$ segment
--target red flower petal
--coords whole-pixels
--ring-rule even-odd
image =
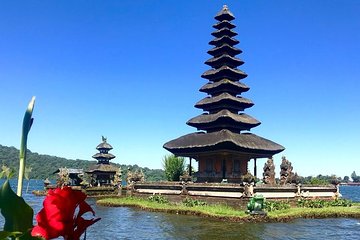
[[[95,213],[91,206],[87,203],[84,201],[80,203],[79,206],[79,211],[78,216],[80,217],[84,214],[88,212],[92,212],[94,216],[95,214]]]
[[[32,229],[31,234],[32,236],[37,237],[41,237],[46,239],[46,240],[50,239],[47,231],[45,231],[47,230],[39,226],[36,226]]]
[[[80,239],[80,236],[84,233],[87,228],[88,227],[93,224],[100,220],[101,218],[86,220],[84,218],[80,217],[76,219],[76,228],[73,235],[74,239]]]
[[[39,224],[33,228],[32,235],[35,236],[41,236],[47,239],[58,238],[56,237],[62,236],[67,239],[79,239],[81,235],[86,229],[89,226],[101,219],[94,219],[86,220],[81,217],[85,212],[92,212],[94,216],[95,213],[89,204],[85,202],[86,195],[80,191],[75,191],[68,187],[58,188],[54,190],[49,190],[47,195],[43,203],[43,209],[37,214],[36,219]],[[73,216],[78,206],[79,210],[77,216]]]

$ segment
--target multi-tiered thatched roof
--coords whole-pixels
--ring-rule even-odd
[[[241,94],[249,90],[249,87],[239,81],[247,77],[247,74],[237,68],[245,62],[235,56],[243,52],[234,46],[240,42],[234,38],[238,34],[233,30],[235,26],[231,21],[235,19],[234,15],[230,12],[227,6],[222,7],[224,8],[214,17],[218,22],[213,26],[216,30],[211,34],[215,37],[209,44],[215,46],[207,52],[213,57],[204,62],[212,68],[206,72],[200,77],[207,79],[208,83],[201,87],[200,91],[208,94],[208,96],[196,103],[195,107],[202,109],[204,113],[189,120],[187,124],[197,128],[199,132],[192,133],[175,139],[164,144],[165,148],[176,155],[196,158],[202,154],[207,154],[213,152],[224,152],[237,153],[249,156],[250,158],[269,157],[284,150],[284,147],[274,142],[245,131],[249,131],[260,124],[258,120],[244,113],[245,109],[252,107],[254,104],[251,100],[244,98]]]

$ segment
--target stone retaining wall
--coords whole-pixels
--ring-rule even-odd
[[[135,183],[129,186],[130,190],[135,195],[139,194],[143,195],[150,194],[175,195],[198,197],[224,198],[231,199],[239,199],[251,197],[256,194],[260,194],[269,199],[296,199],[301,197],[306,198],[335,198],[341,196],[338,191],[338,187],[333,185],[321,186],[306,186],[296,185],[274,186],[262,185],[254,186],[252,185],[240,186],[240,184],[225,184],[203,183],[192,183],[170,182],[149,182],[145,183]]]

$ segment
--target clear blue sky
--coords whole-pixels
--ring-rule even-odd
[[[165,142],[196,130],[184,123],[203,112],[192,106],[206,95],[197,90],[207,82],[199,76],[209,68],[203,62],[211,57],[205,52],[210,49],[211,32],[215,14],[226,4],[235,15],[240,49],[245,52],[238,56],[246,62],[241,68],[250,76],[243,81],[251,88],[244,96],[252,100],[256,104],[246,112],[263,123],[252,132],[286,146],[286,151],[275,156],[276,171],[278,175],[281,156],[285,155],[293,164],[295,171],[304,176],[322,174],[350,175],[353,170],[360,172],[360,82],[360,2],[356,0],[316,0],[290,1],[286,0],[182,1],[169,0],[75,1],[0,1],[0,145],[19,147],[22,118],[31,96],[37,96],[34,113],[35,121],[29,136],[29,149],[36,152],[69,158],[90,160],[103,134],[114,148],[115,162],[126,164],[135,164],[152,168],[162,168],[161,160],[168,152],[161,147]],[[258,160],[258,173],[262,172],[264,160]]]

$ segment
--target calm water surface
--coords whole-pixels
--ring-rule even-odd
[[[87,239],[177,239],[284,239],[360,239],[360,219],[348,219],[344,218],[330,219],[300,219],[285,223],[231,223],[210,219],[193,216],[188,216],[144,211],[132,208],[125,207],[113,208],[97,206],[94,199],[87,199],[88,203],[91,204],[95,211],[97,216],[103,218],[98,222],[89,228],[87,234]],[[42,203],[43,197],[36,197],[31,194],[32,189],[41,189],[42,181],[31,180],[27,194],[24,194],[24,198],[34,209],[36,213],[42,208]],[[360,201],[360,187],[352,186],[341,186],[341,192],[344,198],[352,199],[354,201]],[[1,218],[0,222],[4,222]]]

